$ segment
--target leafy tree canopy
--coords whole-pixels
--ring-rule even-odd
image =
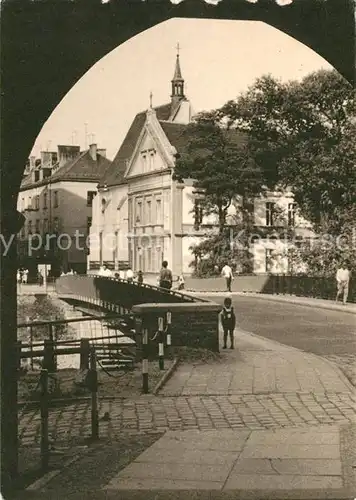
[[[356,148],[355,143],[356,131],[355,98],[353,89],[337,72],[323,70],[309,75],[300,82],[281,83],[270,76],[265,76],[257,80],[247,92],[234,101],[230,101],[216,112],[220,119],[227,123],[229,127],[248,134],[250,151],[260,169],[265,169],[270,174],[270,183],[274,178],[282,188],[288,187],[292,189],[302,215],[312,223],[317,231],[325,230],[337,234],[344,231],[350,221],[350,212],[354,211],[356,203]]]
[[[200,113],[187,127],[183,133],[187,139],[185,146],[181,151],[175,165],[174,178],[180,181],[192,178],[194,188],[205,195],[202,200],[203,211],[207,214],[215,213],[218,217],[220,230],[221,233],[226,223],[227,210],[236,196],[246,197],[260,193],[264,185],[264,177],[262,169],[255,163],[249,152],[249,145],[246,135],[235,130],[230,129],[222,123],[218,114],[214,111]]]

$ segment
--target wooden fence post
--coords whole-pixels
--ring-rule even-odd
[[[80,370],[85,370],[89,369],[89,365],[90,349],[89,339],[81,339],[80,342]]]
[[[55,372],[54,348],[53,342],[52,340],[45,339],[44,342],[44,353],[43,364],[43,368],[47,370],[51,373]]]
[[[48,470],[49,466],[49,449],[48,426],[48,370],[42,368],[40,376],[40,404],[41,426],[41,467],[43,471]]]
[[[17,364],[17,369],[20,370],[21,368],[21,357],[22,345],[22,341],[18,339],[16,348]]]
[[[95,347],[92,347],[90,353],[91,390],[91,435],[92,439],[99,439],[99,429],[98,406],[98,400],[97,396],[98,386]]]

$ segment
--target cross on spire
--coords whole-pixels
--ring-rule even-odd
[[[179,42],[178,42],[176,46],[177,52],[177,56],[179,56],[180,47]]]
[[[149,97],[150,99],[150,107],[152,110],[152,102],[153,94],[151,90]]]

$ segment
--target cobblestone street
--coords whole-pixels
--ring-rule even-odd
[[[135,400],[119,400],[101,401],[99,412],[101,418],[107,411],[110,415],[110,421],[100,421],[100,437],[115,437],[124,432],[200,429],[268,429],[299,426],[356,422],[356,395],[351,393],[288,393],[282,394],[216,396],[193,396],[165,397],[143,396]],[[49,428],[53,441],[70,441],[88,437],[90,433],[90,402],[83,402],[51,410]],[[20,420],[20,439],[23,444],[39,443],[40,435],[40,416],[37,410],[26,412]]]

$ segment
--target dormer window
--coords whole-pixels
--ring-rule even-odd
[[[142,168],[143,173],[147,172],[147,155],[145,151],[143,154],[142,152],[142,160],[143,170]]]
[[[156,151],[153,149],[149,151],[149,170],[152,171],[154,170],[155,166],[155,157]]]
[[[102,198],[101,203],[101,209],[102,213],[104,212],[106,208],[107,202],[105,198]]]

